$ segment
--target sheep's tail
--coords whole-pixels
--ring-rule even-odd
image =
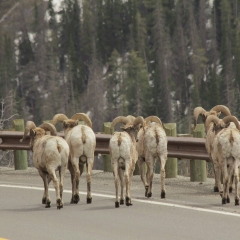
[[[159,144],[159,140],[160,138],[158,133],[156,129],[155,130],[155,134],[156,144],[158,145]]]
[[[121,132],[118,138],[118,146],[120,146],[122,141]]]
[[[82,141],[84,145],[86,142],[87,137],[85,131],[84,127],[83,129],[82,127]]]

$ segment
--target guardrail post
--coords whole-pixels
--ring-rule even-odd
[[[189,176],[190,168],[190,161],[192,160],[188,159],[181,159],[179,160],[178,158],[178,175]],[[193,137],[193,134],[177,134],[178,137]]]
[[[206,173],[206,161],[204,160],[191,160],[190,163],[190,181],[195,182],[202,182],[206,181],[207,176]],[[200,138],[204,138],[205,132],[204,124],[197,124],[196,128],[191,132],[193,133],[193,137]]]
[[[178,163],[177,158],[168,158],[167,162],[166,163],[165,168],[166,178],[175,178],[177,177],[178,169],[177,165]],[[164,123],[163,126],[167,136],[175,136],[176,138],[177,134],[176,127],[176,123]]]
[[[108,154],[102,154],[103,162],[103,168],[104,172],[112,172],[111,162],[110,155]],[[106,134],[111,134],[110,128],[111,124],[111,122],[105,122],[104,124],[103,122],[102,132]]]
[[[27,155],[27,151],[25,150],[15,150],[14,153],[14,162],[15,170],[26,170],[28,168]],[[22,119],[17,119],[13,120],[13,127],[15,130],[16,131],[24,131],[24,120]]]

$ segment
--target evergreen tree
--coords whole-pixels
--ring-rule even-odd
[[[125,85],[126,93],[125,91],[127,101],[128,111],[126,114],[130,114],[136,116],[142,116],[147,117],[148,109],[150,102],[148,91],[149,91],[148,74],[144,65],[143,59],[142,59],[136,55],[138,54],[134,51],[130,53],[129,58],[127,64],[127,68],[126,81]]]

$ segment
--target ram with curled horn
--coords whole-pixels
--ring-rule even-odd
[[[140,172],[140,176],[144,186],[145,190],[145,196],[149,198],[152,196],[152,186],[156,161],[159,161],[160,165],[161,187],[161,198],[165,198],[166,193],[165,184],[165,166],[167,159],[167,139],[165,131],[163,127],[162,121],[156,116],[150,116],[144,119],[146,124],[145,128],[140,130],[137,137],[138,164]],[[145,175],[145,170],[144,166],[146,162],[147,168],[147,172]]]
[[[63,206],[62,196],[63,192],[63,184],[68,162],[69,152],[69,147],[66,141],[62,138],[57,136],[57,132],[55,126],[50,123],[44,123],[37,127],[34,122],[28,121],[25,128],[23,138],[19,141],[23,141],[29,134],[30,138],[30,147],[33,152],[33,161],[34,165],[37,169],[44,183],[44,192],[42,202],[45,206],[47,208],[51,207],[51,200],[48,191],[48,185],[52,179],[56,194],[56,201],[57,209],[61,209]],[[56,171],[59,171],[60,180],[56,175]],[[49,131],[50,135],[46,133]]]
[[[92,202],[91,187],[92,170],[94,162],[94,153],[96,146],[96,138],[95,134],[92,129],[92,123],[90,118],[84,113],[75,113],[70,119],[64,114],[57,114],[53,117],[52,122],[55,126],[59,122],[63,122],[64,135],[67,142],[70,148],[70,155],[68,164],[68,168],[70,172],[71,176],[72,188],[72,192],[71,203],[78,203],[80,199],[79,190],[79,181],[84,169],[84,164],[86,164],[87,174],[86,172],[87,190],[87,198],[86,200],[88,204]],[[80,125],[78,121],[84,121],[87,125]]]
[[[233,116],[227,116],[222,119],[219,119],[215,116],[210,116],[206,123],[208,125],[213,124],[213,130],[216,135],[213,142],[211,155],[214,165],[220,169],[222,173],[223,177],[223,193],[221,194],[222,198],[222,205],[230,202],[229,192],[231,181],[233,175],[235,186],[235,205],[239,205],[239,199],[238,186],[239,178],[240,156],[240,128],[239,123],[237,118]],[[230,123],[233,123],[235,126],[235,128],[229,127]]]
[[[124,188],[124,184],[126,187],[126,191],[125,204],[130,207],[132,204],[130,193],[130,189],[132,180],[133,172],[138,158],[138,154],[136,148],[136,137],[141,125],[144,129],[145,123],[143,117],[139,116],[135,118],[130,117],[118,116],[112,121],[111,128],[112,133],[115,126],[120,123],[125,124],[120,128],[124,131],[120,132],[115,132],[111,138],[109,143],[109,147],[111,159],[111,163],[114,176],[114,180],[116,193],[115,207],[117,208],[119,207],[118,186],[118,182],[120,178],[121,193],[120,196],[120,204],[124,204],[124,198],[123,194]]]
[[[221,113],[225,115],[226,116],[231,116],[231,112],[230,112],[229,108],[223,105],[216,105],[209,111],[207,111],[201,107],[197,107],[195,108],[193,113],[194,125],[192,130],[194,130],[197,124],[198,117],[201,116],[205,127],[205,134],[206,132],[205,139],[206,137],[205,146],[211,162],[213,162],[211,156],[212,146],[215,136],[216,138],[216,133],[213,129],[213,122],[209,122],[207,118],[214,116],[217,118],[219,117]],[[214,192],[220,192],[221,195],[222,193],[222,189],[220,179],[220,174],[219,169],[214,169],[215,183],[214,188]],[[232,123],[228,126],[230,127],[234,127],[236,125],[232,125]],[[232,185],[229,190],[232,191]],[[208,122],[210,123],[206,125],[207,121]]]

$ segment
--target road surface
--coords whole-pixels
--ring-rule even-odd
[[[70,204],[71,192],[71,184],[69,171],[66,177],[63,197],[64,201],[64,209],[57,210],[55,202],[55,193],[51,182],[50,194],[53,206],[47,210],[41,203],[43,188],[42,180],[34,168],[16,171],[12,169],[0,167],[0,239],[17,240],[73,240],[78,239],[85,240],[106,240],[110,239],[119,240],[174,239],[178,240],[227,239],[238,239],[240,235],[240,206],[234,206],[234,195],[231,193],[231,203],[222,206],[220,196],[213,192],[214,179],[207,179],[205,183],[191,182],[189,178],[180,176],[173,179],[166,179],[166,199],[160,199],[160,174],[154,174],[153,197],[149,199],[144,197],[144,189],[139,176],[134,176],[132,186],[132,198],[133,206],[120,205],[119,209],[115,209],[115,191],[112,173],[107,173],[100,171],[94,171],[92,179],[92,194],[93,200],[92,204],[86,204],[86,184],[85,173],[80,179],[80,204]]]

